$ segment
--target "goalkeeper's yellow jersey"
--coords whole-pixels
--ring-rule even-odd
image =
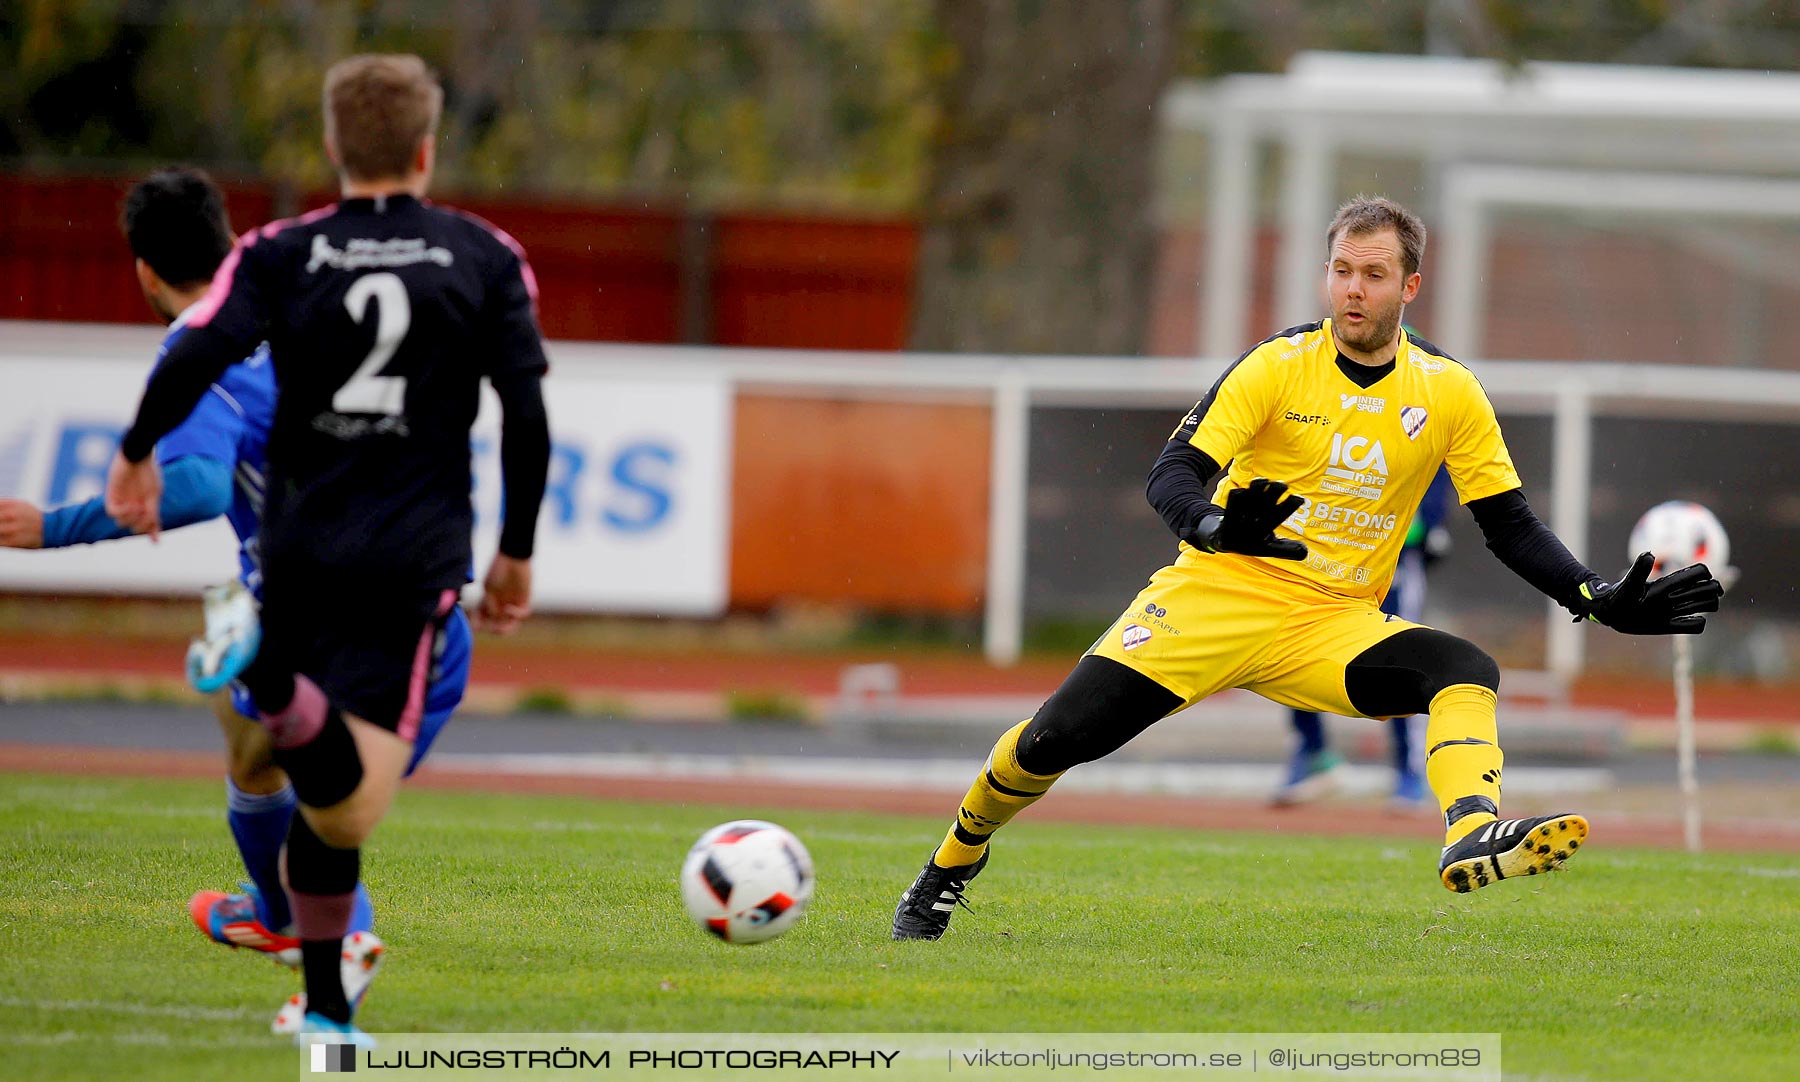
[[[1393,370],[1366,388],[1341,372],[1329,319],[1283,332],[1252,349],[1229,368],[1171,437],[1185,440],[1227,468],[1212,499],[1223,507],[1230,493],[1258,476],[1286,482],[1305,502],[1275,533],[1304,541],[1310,554],[1303,562],[1260,558],[1253,562],[1281,582],[1377,603],[1387,591],[1412,518],[1439,465],[1446,463],[1462,504],[1521,486],[1489,400],[1472,372],[1428,343],[1402,333]],[[1183,543],[1179,564],[1194,566],[1213,557]]]

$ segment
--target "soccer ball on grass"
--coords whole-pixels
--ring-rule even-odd
[[[782,934],[800,921],[816,885],[812,861],[803,844],[792,833],[774,823],[758,820],[737,820],[710,829],[690,848],[679,876],[685,908],[701,928],[727,942],[741,944],[764,942]]]

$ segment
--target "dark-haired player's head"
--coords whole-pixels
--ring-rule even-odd
[[[222,194],[204,172],[184,166],[158,170],[132,186],[121,210],[121,226],[136,261],[138,280],[148,303],[165,322],[171,321],[207,288],[233,243]]]
[[[444,94],[435,76],[419,57],[406,54],[362,54],[339,61],[327,71],[324,84],[324,118],[326,151],[346,182],[389,185],[422,194],[435,160],[435,138]]]

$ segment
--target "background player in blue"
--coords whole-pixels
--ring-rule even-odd
[[[151,447],[193,409],[215,377],[260,341],[268,341],[278,387],[261,540],[264,579],[260,649],[242,676],[298,799],[284,854],[284,877],[301,945],[307,999],[300,1038],[368,1042],[354,1025],[338,958],[354,907],[363,843],[389,809],[419,736],[430,658],[471,570],[473,521],[470,436],[485,379],[501,406],[504,509],[498,549],[485,577],[479,619],[496,632],[510,631],[528,612],[535,529],[548,466],[549,435],[540,382],[547,365],[536,321],[535,279],[516,242],[480,220],[426,203],[443,91],[417,56],[358,56],[334,65],[325,78],[325,146],[341,180],[341,203],[241,237],[150,383],[109,474],[106,509],[131,529],[157,533],[161,482]]]
[[[275,385],[266,347],[226,369],[187,418],[156,445],[156,459],[166,477],[160,520],[171,529],[225,516],[240,540],[240,571],[235,590],[209,588],[209,631],[223,625],[231,634],[254,628],[252,594],[260,590],[257,531],[264,500],[265,446],[274,409]],[[200,891],[188,905],[195,923],[218,943],[261,951],[291,966],[300,964],[299,942],[290,934],[291,914],[280,880],[280,857],[295,805],[294,791],[273,759],[270,740],[241,688],[216,692],[210,698],[227,746],[227,819],[251,882],[240,892]],[[201,299],[232,242],[222,196],[204,172],[170,168],[152,174],[130,189],[121,218],[146,302],[170,327],[157,354],[157,364],[185,332],[187,312]],[[105,513],[101,497],[44,512],[24,500],[0,500],[0,544],[16,548],[56,548],[128,537],[132,533]],[[467,682],[470,635],[466,619],[457,611],[444,636],[410,773],[461,699]],[[345,978],[360,996],[373,976],[385,948],[371,932],[373,913],[361,884],[346,946]],[[253,617],[248,624],[217,619],[219,609],[242,603]],[[280,1029],[296,1024],[305,1004],[289,1002],[277,1024]]]
[[[1449,537],[1443,525],[1454,489],[1447,469],[1440,468],[1427,490],[1414,517],[1396,567],[1393,581],[1380,607],[1383,612],[1415,624],[1423,621],[1427,566],[1447,552]],[[1287,775],[1272,801],[1280,807],[1304,803],[1325,795],[1343,758],[1329,747],[1323,716],[1313,711],[1293,710],[1292,720],[1299,742],[1289,764]],[[1390,806],[1399,811],[1431,808],[1432,797],[1425,780],[1422,714],[1389,719],[1395,781]]]

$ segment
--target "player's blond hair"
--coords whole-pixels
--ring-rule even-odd
[[[1388,228],[1394,229],[1400,242],[1404,271],[1408,276],[1419,270],[1426,244],[1427,232],[1422,220],[1407,208],[1387,198],[1359,195],[1340,206],[1329,227],[1327,237],[1328,257],[1340,236],[1362,236]]]
[[[353,180],[389,179],[407,176],[420,141],[435,135],[444,95],[435,75],[418,56],[407,54],[362,54],[339,61],[327,71],[324,83],[324,115],[327,137],[336,146],[342,171]]]

